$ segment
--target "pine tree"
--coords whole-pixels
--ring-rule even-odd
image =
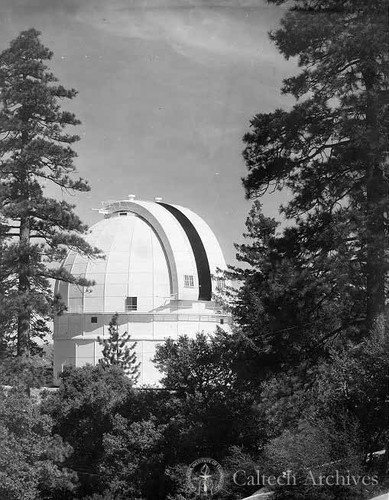
[[[291,456],[297,456],[293,444],[307,442],[306,423],[315,424],[310,446],[320,446],[320,433],[337,435],[330,460],[321,451],[318,457],[319,463],[337,463],[339,450],[346,455],[356,444],[358,465],[365,468],[364,453],[386,447],[384,387],[386,357],[377,358],[378,350],[372,351],[374,337],[386,339],[385,310],[387,269],[389,114],[389,44],[386,0],[296,0],[292,1],[268,0],[289,8],[281,23],[281,27],[270,35],[285,58],[297,58],[301,73],[284,81],[282,91],[297,101],[291,109],[257,114],[251,121],[251,129],[244,137],[244,156],[249,172],[243,181],[247,197],[256,200],[247,222],[246,242],[238,247],[238,259],[248,265],[230,271],[243,282],[233,307],[242,340],[237,369],[258,393],[258,410],[263,414],[265,435],[281,455],[290,448]],[[289,190],[290,201],[280,208],[288,223],[282,228],[273,220],[264,216],[257,198],[274,189]],[[356,440],[351,444],[350,425],[356,423]],[[336,487],[328,498],[340,498],[342,491]]]
[[[81,124],[73,113],[61,110],[61,101],[74,98],[77,93],[74,89],[68,90],[57,83],[57,79],[44,63],[52,58],[52,52],[41,43],[38,30],[31,29],[21,33],[0,56],[0,194],[1,236],[4,240],[0,265],[1,278],[0,309],[6,312],[9,331],[16,331],[17,355],[29,355],[34,348],[34,337],[43,337],[48,331],[46,320],[61,308],[59,297],[53,298],[50,283],[50,279],[59,279],[85,286],[91,283],[72,275],[64,269],[54,265],[62,260],[69,248],[90,256],[99,253],[87,244],[83,238],[87,228],[74,212],[74,205],[45,196],[45,184],[52,184],[66,191],[86,192],[91,188],[83,179],[73,180],[72,175],[75,171],[74,159],[77,155],[71,146],[80,137],[66,133],[65,126]]]
[[[292,201],[281,209],[285,216],[296,223],[296,249],[302,246],[307,255],[311,255],[309,266],[320,265],[321,258],[335,255],[341,247],[349,249],[354,267],[358,266],[365,298],[362,310],[365,317],[365,332],[371,331],[375,324],[383,324],[385,307],[385,282],[388,268],[387,255],[389,172],[389,41],[387,19],[388,0],[295,0],[282,20],[281,27],[270,36],[286,59],[296,58],[302,71],[298,75],[284,80],[282,92],[290,95],[298,101],[290,111],[280,110],[256,115],[251,122],[251,131],[243,137],[246,144],[244,155],[249,172],[244,181],[247,197],[255,198],[271,188],[279,189],[288,188],[292,194]],[[285,4],[285,0],[269,0],[270,3]]]
[[[231,267],[227,279],[240,280],[242,284],[238,290],[232,291],[231,310],[237,321],[242,343],[238,350],[242,362],[238,363],[240,371],[246,375],[254,385],[258,387],[258,380],[272,373],[308,362],[316,363],[318,358],[327,355],[329,346],[339,335],[350,340],[359,340],[360,329],[364,322],[365,293],[359,267],[350,264],[354,256],[353,248],[339,244],[337,251],[326,254],[320,248],[328,237],[328,233],[314,243],[307,244],[307,239],[301,237],[302,227],[288,227],[280,234],[279,225],[276,221],[263,215],[260,202],[255,200],[246,223],[245,244],[235,245],[238,251],[237,260],[246,263],[245,268]]]
[[[116,313],[112,318],[109,324],[109,339],[104,339],[98,338],[99,342],[103,347],[103,357],[99,362],[104,366],[119,366],[134,383],[136,383],[140,375],[139,370],[140,363],[137,363],[137,359],[135,351],[137,343],[131,340],[131,335],[127,332],[123,334],[119,334],[118,321],[118,314]]]

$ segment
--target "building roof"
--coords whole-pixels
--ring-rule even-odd
[[[131,199],[105,203],[99,211],[104,215],[104,219],[93,225],[87,239],[90,244],[99,248],[105,253],[105,259],[90,259],[71,251],[63,264],[71,273],[95,281],[96,285],[86,293],[79,287],[65,283],[57,283],[56,291],[60,293],[70,312],[91,312],[112,313],[118,310],[118,299],[122,303],[125,297],[137,297],[142,311],[153,311],[171,299],[195,301],[210,301],[216,282],[211,278],[218,268],[225,269],[225,261],[219,244],[213,232],[202,218],[187,208],[158,201],[144,201]]]

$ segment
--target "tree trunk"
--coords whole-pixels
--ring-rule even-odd
[[[20,217],[19,241],[18,284],[19,295],[22,299],[21,303],[19,307],[17,322],[17,356],[29,356],[30,351],[31,308],[29,303],[30,281],[30,220],[28,208]],[[17,177],[21,195],[21,201],[29,204],[30,194],[28,174],[26,171],[26,166],[22,163]],[[21,137],[21,153],[29,141],[29,136],[27,130],[22,130]]]
[[[367,328],[369,332],[374,328],[384,328],[385,312],[385,281],[387,269],[386,256],[386,222],[385,218],[388,199],[388,181],[384,172],[384,162],[380,148],[380,137],[378,113],[380,102],[380,91],[375,86],[376,76],[374,71],[369,70],[365,75],[367,95],[367,106],[366,113],[367,131],[369,143],[369,150],[367,154],[366,184],[367,194],[367,225],[366,229],[367,255]]]
[[[18,317],[17,353],[18,356],[28,356],[30,349],[30,335],[31,313],[28,301],[28,297],[30,289],[29,272],[30,257],[29,253],[30,235],[30,223],[28,217],[22,217],[20,223],[20,243],[19,274],[19,293],[23,298],[23,307],[19,310]]]
[[[374,166],[373,171],[370,175],[367,185],[368,215],[367,213],[367,326],[370,331],[374,327],[384,327],[385,299],[385,288],[386,266],[385,250],[386,246],[385,223],[385,210],[387,199],[387,195],[384,189],[388,185],[381,168]]]

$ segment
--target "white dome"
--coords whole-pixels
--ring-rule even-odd
[[[80,287],[61,282],[58,287],[58,291],[68,308],[68,313],[107,313],[124,312],[126,297],[134,296],[138,297],[138,310],[150,311],[161,305],[170,299],[170,282],[169,271],[163,248],[154,231],[143,219],[131,214],[125,216],[102,220],[92,227],[91,233],[87,239],[90,244],[97,247],[105,253],[105,259],[89,259],[73,253],[69,254],[64,264],[65,268],[74,275],[83,277],[97,283],[85,291]]]
[[[144,364],[148,364],[155,351],[155,343],[167,338],[185,334],[193,335],[199,331],[214,331],[216,324],[224,322],[211,298],[217,282],[212,278],[217,269],[226,269],[222,252],[215,236],[204,220],[188,209],[160,202],[136,201],[132,198],[128,200],[108,203],[101,211],[105,217],[91,228],[87,241],[104,252],[105,259],[89,259],[74,252],[69,253],[63,265],[72,274],[94,282],[94,286],[86,288],[62,282],[56,282],[56,288],[67,308],[66,314],[56,318],[54,331],[56,362],[56,372],[60,371],[65,363],[80,366],[87,363],[94,364],[102,354],[96,337],[107,337],[107,326],[113,314],[119,313],[120,330],[130,332],[134,341],[138,342],[138,356]],[[152,382],[156,377],[145,376],[142,370],[143,382]]]

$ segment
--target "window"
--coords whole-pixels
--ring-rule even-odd
[[[189,288],[193,288],[194,286],[194,279],[193,275],[184,275],[184,286]]]
[[[97,317],[93,316],[92,318],[91,316],[91,323],[93,323],[97,324]]]
[[[224,320],[222,317],[220,320],[220,324],[223,325],[224,324]]]
[[[137,297],[127,297],[125,303],[125,310],[128,311],[136,311],[137,309]]]

